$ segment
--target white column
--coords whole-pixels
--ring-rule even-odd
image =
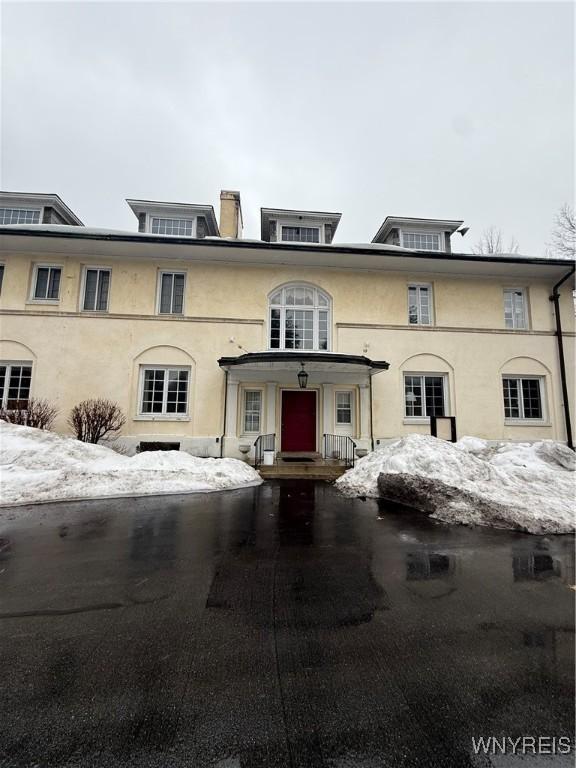
[[[369,383],[360,384],[360,412],[359,416],[360,434],[360,439],[365,440],[370,440],[370,390]]]
[[[226,391],[227,403],[226,422],[225,435],[227,438],[232,437],[237,437],[238,398],[238,393],[239,383],[229,378],[227,385],[227,393]]]
[[[323,423],[320,425],[322,434],[334,434],[334,384],[322,384],[323,398]]]
[[[266,383],[266,409],[264,421],[264,430],[266,434],[272,434],[276,432],[276,383]]]

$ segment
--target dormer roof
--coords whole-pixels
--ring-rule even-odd
[[[212,205],[155,201],[131,199],[126,199],[126,201],[137,218],[142,214],[147,214],[160,217],[177,218],[191,218],[201,216],[206,219],[208,230],[208,235],[213,236],[219,236],[219,231],[214,209]]]
[[[335,232],[342,215],[341,213],[337,213],[269,208],[261,208],[261,239],[267,242],[270,242],[270,221],[280,221],[301,222],[303,226],[312,226],[315,224],[329,224],[332,228],[332,238]]]
[[[403,229],[411,228],[422,229],[433,229],[452,234],[463,224],[463,220],[447,220],[424,218],[388,216],[384,221],[376,234],[372,240],[373,243],[384,243],[391,230],[396,228]]]
[[[63,201],[58,194],[52,193],[31,193],[0,191],[0,207],[4,208],[23,209],[35,209],[40,210],[41,214],[40,219],[37,223],[52,224],[60,224],[78,226],[83,226],[83,222],[74,213]],[[52,216],[52,211],[56,212],[56,217]]]

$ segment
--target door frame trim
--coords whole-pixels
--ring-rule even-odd
[[[308,387],[304,390],[303,390],[297,386],[281,386],[278,388],[279,392],[279,403],[277,428],[277,433],[279,436],[279,442],[280,450],[282,450],[282,420],[283,394],[285,391],[292,392],[314,392],[315,396],[316,424],[316,440],[315,451],[319,453],[321,442],[320,417],[320,386]]]

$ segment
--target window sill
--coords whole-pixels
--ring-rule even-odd
[[[403,420],[403,424],[415,424],[430,425],[431,423],[429,417],[405,417]]]
[[[504,419],[504,426],[523,426],[530,427],[528,426],[545,427],[551,427],[552,425],[550,421],[546,421],[535,419]]]
[[[24,303],[27,305],[50,305],[54,306],[59,304],[60,299],[30,299]]]
[[[157,316],[162,317],[184,317],[184,313],[183,312],[177,313],[163,312],[159,312],[158,311]]]
[[[92,310],[82,309],[79,311],[83,314],[90,315],[101,315],[106,314],[110,311],[108,309],[104,310]]]
[[[427,323],[414,323],[408,322],[408,326],[411,327],[416,327],[414,328],[422,327],[426,328],[435,326],[433,325],[435,324],[431,322]]]
[[[192,419],[187,415],[181,415],[181,416],[169,414],[170,415],[158,414],[156,415],[142,415],[134,416],[132,420],[135,421],[141,421],[180,422],[188,422]]]

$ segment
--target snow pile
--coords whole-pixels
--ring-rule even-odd
[[[576,463],[575,453],[562,444],[551,441],[532,443],[492,443],[473,437],[465,437],[455,444],[425,435],[410,435],[387,444],[366,456],[336,481],[340,490],[348,494],[384,498],[422,510],[443,521],[517,529],[533,533],[565,533],[574,530],[575,475]]]
[[[263,481],[256,471],[244,462],[234,459],[197,458],[180,451],[156,451],[144,452],[133,457],[123,456],[103,446],[83,443],[73,438],[63,437],[50,432],[9,424],[0,420],[0,505],[26,504],[52,500],[201,492],[224,490],[259,484]]]

